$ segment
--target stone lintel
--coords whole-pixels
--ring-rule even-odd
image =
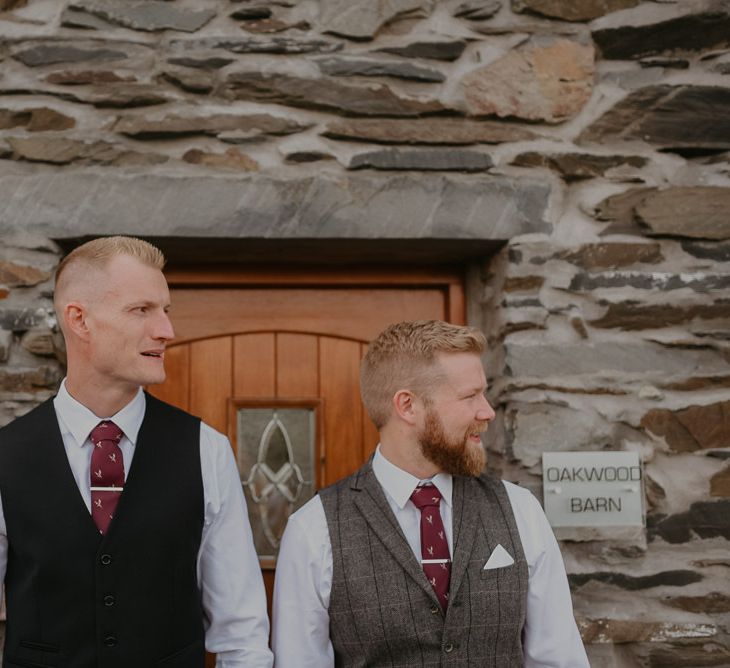
[[[483,176],[449,176],[428,174],[321,176],[284,179],[259,174],[205,176],[150,173],[129,174],[80,170],[72,172],[17,173],[0,177],[0,201],[7,202],[0,225],[2,235],[23,230],[56,239],[77,238],[85,235],[126,234],[162,237],[285,239],[440,239],[497,240],[534,232],[550,232],[550,224],[544,221],[550,187],[542,182]]]

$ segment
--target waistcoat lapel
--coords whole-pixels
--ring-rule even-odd
[[[467,485],[467,479],[462,476],[453,476],[452,516],[453,520],[453,543],[452,568],[449,597],[452,601],[456,597],[465,575],[473,549],[476,535],[480,525],[478,507],[469,496],[469,485]]]
[[[44,470],[49,476],[42,481],[36,480],[36,486],[40,486],[47,495],[52,494],[50,503],[61,504],[76,515],[80,524],[101,543],[102,537],[97,528],[85,503],[69,463],[52,398],[38,407],[38,418],[32,427],[38,432],[32,432],[28,438],[29,446],[44,465]]]
[[[351,490],[358,492],[354,497],[354,504],[362,514],[368,525],[405,571],[429,596],[435,604],[439,605],[435,592],[427,580],[421,565],[416,558],[401,529],[391,509],[383,491],[372,470],[370,461],[364,469],[357,473],[353,480]]]

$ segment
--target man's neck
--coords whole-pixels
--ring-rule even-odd
[[[389,462],[420,480],[428,479],[440,472],[439,468],[424,457],[418,444],[381,433],[380,452]]]
[[[105,386],[87,379],[81,379],[69,373],[66,379],[66,389],[73,398],[101,418],[107,418],[113,416],[133,400],[140,388],[132,386],[116,387]]]

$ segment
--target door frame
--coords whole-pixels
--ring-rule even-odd
[[[164,271],[170,288],[232,288],[236,287],[285,288],[331,287],[335,288],[370,287],[385,288],[390,287],[417,287],[442,288],[445,298],[445,308],[448,321],[455,324],[466,325],[466,266],[443,266],[429,267],[422,265],[406,265],[397,268],[389,265],[377,266],[290,267],[276,266],[202,264],[198,265],[172,266]]]
[[[436,288],[443,292],[446,318],[450,323],[466,325],[466,263],[455,265],[437,265],[406,263],[397,266],[393,264],[363,265],[294,265],[269,264],[265,266],[256,264],[171,264],[164,271],[170,289],[194,288],[217,289],[242,287],[275,289],[280,288],[365,288],[370,287],[384,289],[389,287],[408,288]],[[207,654],[206,663],[207,668],[214,666],[215,658]],[[230,430],[232,405],[229,401],[227,421]],[[261,564],[262,571],[271,573],[272,564]],[[247,399],[234,397],[233,401]],[[318,419],[323,415],[320,409]]]

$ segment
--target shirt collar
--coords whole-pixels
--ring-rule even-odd
[[[80,447],[84,445],[88,438],[91,431],[98,425],[101,420],[111,420],[121,429],[128,440],[135,446],[140,427],[145,413],[146,402],[144,394],[141,388],[130,402],[114,415],[101,417],[96,415],[89,409],[71,396],[66,387],[66,383],[64,378],[57,395],[53,401],[56,414],[62,431],[71,435],[76,444]]]
[[[393,499],[399,508],[403,509],[417,486],[426,482],[431,483],[437,487],[447,505],[451,507],[453,482],[452,475],[444,473],[439,473],[429,479],[421,480],[393,464],[382,455],[379,444],[373,458],[372,466],[375,477],[388,495]]]

